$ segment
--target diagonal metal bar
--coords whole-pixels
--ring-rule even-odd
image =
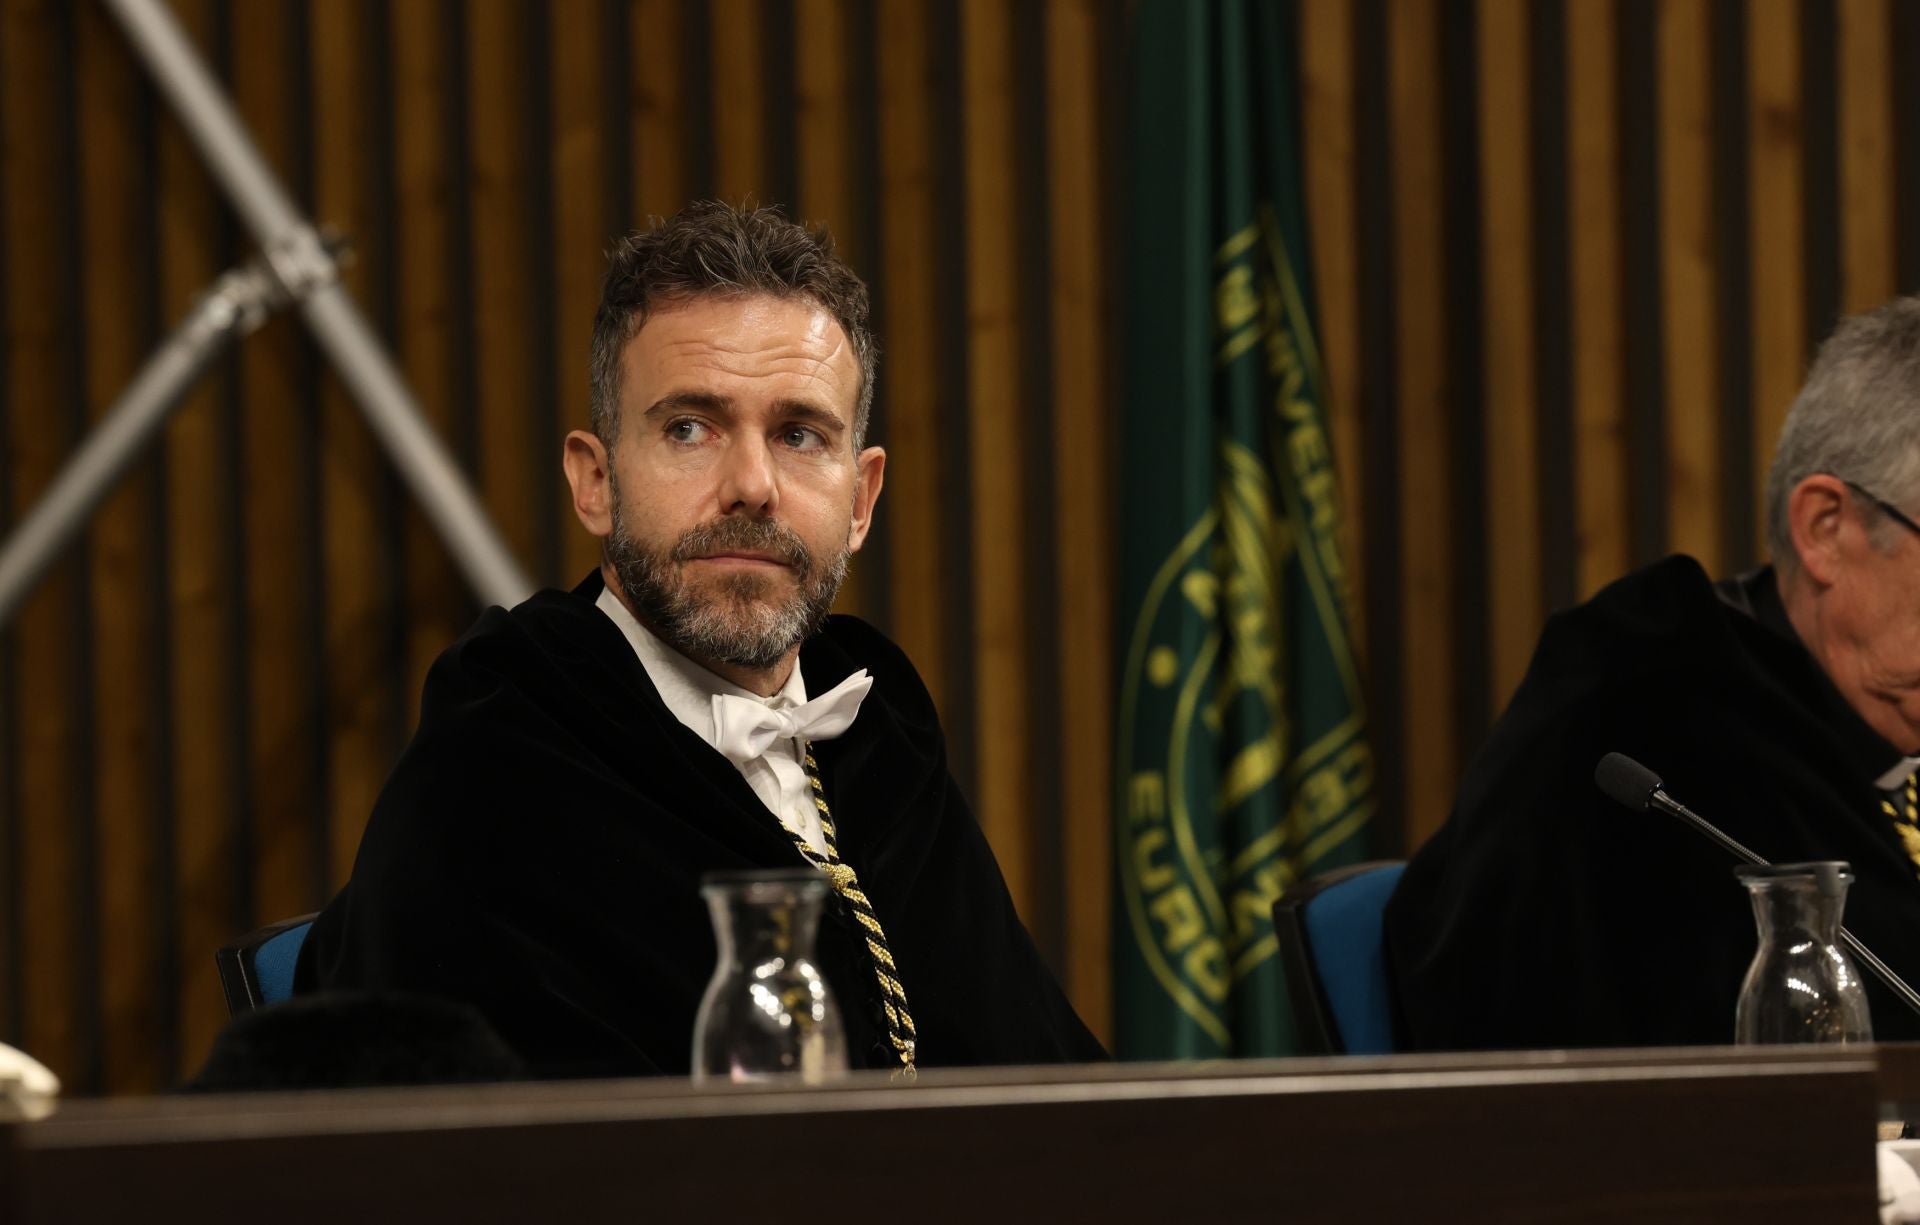
[[[161,0],[101,0],[123,27],[133,48],[179,116],[207,164],[260,245],[268,263],[360,407],[369,424],[477,594],[486,602],[512,606],[533,589],[446,447],[433,432],[398,369],[338,279],[336,263],[315,230],[281,186],[187,36]]]
[[[226,347],[259,327],[272,312],[289,304],[284,293],[261,259],[227,272],[195,305],[186,318],[151,355],[26,516],[0,545],[0,626],[8,622],[37,583],[161,427],[204,370]]]

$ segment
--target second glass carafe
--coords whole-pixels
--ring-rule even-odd
[[[1870,1043],[1872,1034],[1868,1004],[1857,969],[1841,947],[1839,931],[1847,888],[1854,878],[1847,863],[1839,861],[1737,867],[1734,872],[1748,888],[1759,933],[1759,946],[1743,983],[1736,1011],[1736,1043]]]

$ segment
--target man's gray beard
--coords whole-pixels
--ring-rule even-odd
[[[844,546],[829,564],[818,565],[796,533],[773,521],[731,516],[690,529],[669,550],[654,551],[632,535],[620,514],[620,497],[613,490],[613,527],[605,548],[621,586],[639,618],[666,643],[689,658],[757,670],[768,669],[821,628],[846,577],[850,553]],[[708,579],[705,590],[697,591],[685,580],[684,564],[717,551],[737,550],[770,551],[791,567],[798,589],[783,601],[776,596],[777,577],[755,573],[718,574]]]

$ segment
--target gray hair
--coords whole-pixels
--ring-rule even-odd
[[[610,451],[619,437],[621,364],[627,345],[658,306],[708,296],[768,295],[811,300],[833,315],[849,339],[861,370],[852,440],[856,451],[864,445],[876,374],[877,346],[867,326],[869,299],[866,285],[834,252],[834,241],[824,228],[809,229],[788,219],[778,209],[737,207],[714,200],[694,203],[666,222],[654,217],[650,230],[620,239],[609,254],[609,265],[593,327],[590,367],[590,425]]]
[[[1824,473],[1852,482],[1892,504],[1908,508],[1920,500],[1920,297],[1908,296],[1842,321],[1821,348],[1785,423],[1767,481],[1767,507],[1770,547],[1776,566],[1796,567],[1799,561],[1793,547],[1788,504],[1793,489],[1808,476]],[[1876,528],[1891,530],[1886,517],[1881,514]],[[1885,530],[1874,541],[1884,545]]]

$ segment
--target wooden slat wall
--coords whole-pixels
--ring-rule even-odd
[[[1110,613],[1113,587],[1111,552],[1095,543],[1105,541],[1112,503],[1108,461],[1114,454],[1105,348],[1110,278],[1104,243],[1102,121],[1094,100],[1100,95],[1101,49],[1099,0],[1064,0],[1049,7],[1045,26],[1050,200],[1052,384],[1048,390],[1054,415],[1055,498],[1052,507],[1036,508],[1053,519],[1058,535],[1058,654],[1052,670],[1060,697],[1060,775],[1061,851],[1069,884],[1063,908],[1068,990],[1081,1011],[1104,1028],[1110,1005],[1108,966],[1111,908],[1108,872],[1110,755],[1107,737],[1070,730],[1104,727],[1112,710]]]
[[[85,932],[95,885],[90,848],[96,788],[84,747],[90,736],[88,558],[80,555],[56,568],[31,604],[22,609],[7,640],[7,904],[10,989],[6,1015],[19,1041],[74,1078],[103,1080],[97,976],[81,968],[94,960]],[[31,505],[82,432],[85,393],[77,384],[79,336],[77,286],[67,265],[75,250],[72,145],[64,139],[73,126],[48,121],[53,114],[71,114],[76,91],[73,16],[55,0],[0,9],[0,150],[0,205],[8,235],[32,235],[31,242],[10,241],[5,252],[7,478],[13,514]]]
[[[1564,563],[1556,569],[1581,592],[1592,591],[1626,570],[1629,556],[1629,525],[1619,512],[1627,497],[1627,433],[1622,372],[1626,318],[1623,305],[1619,71],[1618,6],[1615,0],[1593,0],[1569,7],[1564,34],[1564,62],[1567,67],[1566,151],[1568,252],[1569,335],[1577,338],[1566,372],[1570,417],[1569,449],[1575,456],[1571,517],[1564,529],[1572,531],[1574,563],[1570,573]],[[1550,604],[1565,593],[1552,582],[1543,584]]]
[[[1712,180],[1694,170],[1713,163],[1711,3],[1707,0],[1661,0],[1658,19],[1658,53],[1661,310],[1663,349],[1672,354],[1710,354],[1717,351],[1715,208]],[[1718,380],[1714,362],[1697,360],[1666,362],[1663,382],[1664,404],[1684,407],[1668,414],[1666,516],[1671,546],[1718,570],[1723,556],[1720,507]]]
[[[1539,422],[1534,366],[1540,342],[1535,330],[1532,195],[1533,191],[1529,87],[1529,0],[1485,0],[1479,7],[1478,44],[1480,179],[1483,274],[1486,526],[1491,654],[1489,683],[1497,701],[1515,689],[1525,669],[1532,635],[1541,622],[1541,548]]]
[[[236,542],[240,525],[232,364],[219,366],[176,411],[166,435],[164,535],[171,627],[167,650],[173,681],[168,723],[173,745],[174,877],[177,897],[168,933],[168,916],[155,916],[161,938],[171,937],[173,1023],[179,1036],[197,1035],[200,1043],[221,1024],[226,1011],[206,949],[225,940],[250,918],[251,867],[240,831],[245,802],[239,785],[244,776],[235,747],[244,712],[232,666],[242,613]],[[219,272],[232,251],[224,213],[195,151],[177,126],[159,123],[160,270],[157,310],[169,316]],[[183,23],[203,47],[214,46],[217,27],[213,0],[176,5]],[[185,1051],[175,1042],[175,1068]]]
[[[883,361],[872,437],[891,451],[879,522],[843,601],[903,642],[941,704],[954,761],[1040,945],[1096,1028],[1106,1028],[1114,461],[1124,441],[1114,371],[1125,40],[1123,0],[326,0],[174,0],[288,186],[359,251],[349,282],[525,564],[545,583],[570,583],[595,557],[566,507],[556,440],[584,416],[586,340],[604,249],[615,234],[702,195],[760,199],[829,225],[873,289]],[[1837,313],[1883,300],[1919,262],[1920,128],[1900,56],[1920,29],[1894,0],[1297,0],[1310,235],[1383,789],[1378,851],[1414,846],[1443,820],[1458,773],[1519,676],[1544,616],[1675,547],[1728,571],[1761,556],[1757,506],[1770,444],[1812,347]],[[212,370],[76,549],[0,636],[0,1038],[35,1050],[81,1091],[150,1091],[194,1069],[223,1017],[208,952],[230,933],[318,905],[345,874],[368,806],[413,722],[425,667],[475,611],[454,569],[301,328],[282,319]],[[0,0],[0,530],[20,516],[192,295],[249,244],[108,20],[93,5]]]
[[[1397,382],[1391,444],[1398,459],[1398,482],[1389,485],[1368,481],[1377,509],[1382,495],[1392,491],[1401,545],[1396,559],[1374,552],[1368,559],[1391,571],[1400,598],[1394,622],[1372,624],[1373,633],[1398,631],[1406,678],[1402,692],[1405,725],[1404,784],[1409,820],[1422,819],[1450,793],[1457,766],[1459,678],[1453,663],[1461,641],[1452,507],[1458,474],[1452,463],[1458,407],[1449,392],[1449,371],[1448,331],[1451,294],[1446,257],[1450,238],[1446,221],[1448,163],[1443,154],[1442,24],[1448,19],[1429,0],[1386,0],[1388,85],[1386,107],[1390,134],[1392,220],[1387,232],[1370,237],[1390,249],[1394,329],[1381,338],[1394,345],[1393,367]]]
[[[1334,398],[1352,397],[1358,426],[1339,457],[1357,513],[1355,570],[1366,581],[1367,645],[1385,804],[1380,850],[1415,847],[1445,819],[1459,774],[1519,676],[1545,617],[1636,565],[1683,550],[1724,574],[1764,560],[1763,496],[1772,444],[1815,346],[1841,312],[1869,307],[1903,288],[1920,179],[1920,126],[1896,68],[1916,35],[1900,4],[1871,0],[1485,0],[1463,6],[1384,0],[1338,5],[1302,0],[1308,195]]]
[[[1299,11],[1301,125],[1306,201],[1316,260],[1321,355],[1328,388],[1327,417],[1335,457],[1354,457],[1362,452],[1360,262],[1355,237],[1358,226],[1354,25],[1349,0],[1302,0]],[[1355,563],[1366,554],[1364,503],[1367,473],[1363,465],[1343,463],[1341,477],[1343,543],[1347,550],[1350,610],[1356,619],[1354,641],[1365,645],[1366,569]]]
[[[461,163],[468,138],[461,82],[466,69],[459,24],[465,14],[458,5],[423,2],[393,5],[386,17],[392,78],[389,86],[391,167],[384,211],[393,240],[392,342],[404,373],[429,422],[471,468],[473,464],[471,332],[466,313],[473,286],[465,244],[470,221]],[[424,517],[410,499],[401,498],[399,539],[400,655],[388,665],[397,671],[407,709],[402,724],[410,729],[418,716],[419,684],[432,660],[465,625],[468,601],[456,570]]]
[[[1020,834],[1031,818],[1025,804],[1033,773],[1033,728],[1025,697],[1035,662],[1026,635],[1027,582],[1021,549],[1008,546],[1029,531],[1031,494],[1020,470],[1026,427],[1021,391],[1023,281],[1018,249],[1006,221],[1018,208],[1020,189],[1014,143],[1019,133],[1014,92],[1012,0],[969,0],[961,6],[962,83],[966,194],[967,296],[966,330],[969,389],[967,444],[971,470],[973,667],[977,697],[975,804],[1015,897],[1031,897],[1032,843]]]
[[[1845,314],[1871,308],[1896,293],[1894,161],[1893,43],[1890,34],[1890,0],[1839,0],[1836,10],[1839,28],[1840,96],[1838,101],[1841,168],[1839,209],[1846,222],[1842,227],[1842,309]]]
[[[1738,555],[1749,556],[1766,548],[1764,496],[1771,441],[1777,437],[1806,368],[1806,244],[1803,232],[1805,139],[1800,45],[1802,6],[1773,0],[1749,6],[1747,49],[1751,291],[1752,385],[1750,402],[1753,517],[1749,526],[1751,542],[1736,539],[1730,543]]]
[[[114,1083],[149,1092],[167,1084],[169,1052],[161,1040],[160,942],[150,937],[168,875],[160,869],[171,826],[159,766],[166,756],[158,698],[167,657],[156,649],[161,604],[145,597],[155,586],[157,467],[149,457],[96,516],[90,549],[91,639],[80,643],[91,658],[93,729],[89,747],[98,790],[91,845],[97,878],[82,891],[94,893],[96,931],[140,933],[134,940],[99,940],[98,1004],[103,1075]],[[83,378],[88,420],[97,421],[140,363],[152,324],[153,218],[141,208],[141,184],[152,158],[150,122],[114,123],[114,116],[142,114],[151,100],[116,32],[97,7],[76,13],[79,122],[83,130],[111,138],[85,141],[78,150],[81,192],[78,225],[87,257],[78,270],[87,355]]]

